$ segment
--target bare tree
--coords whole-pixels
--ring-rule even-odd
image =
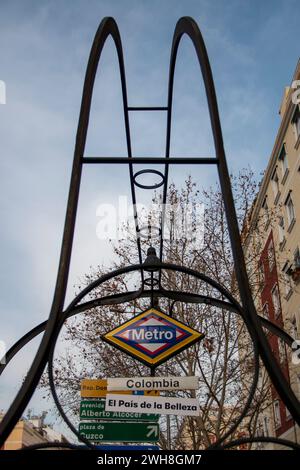
[[[245,406],[253,376],[253,353],[251,340],[243,322],[237,320],[237,314],[206,303],[187,303],[159,298],[159,308],[167,313],[171,311],[175,318],[204,333],[205,338],[157,368],[156,375],[199,375],[199,390],[175,392],[177,396],[198,398],[201,410],[200,416],[186,418],[173,416],[169,419],[161,418],[161,430],[160,443],[164,449],[168,446],[166,429],[170,427],[171,447],[178,449],[200,449],[208,446],[223,436],[234,423]],[[181,190],[171,184],[168,193],[168,227],[164,238],[164,261],[189,267],[205,274],[227,288],[233,295],[237,294],[229,236],[221,192],[217,185],[201,192],[189,177]],[[55,358],[54,374],[61,401],[72,419],[78,422],[79,406],[79,387],[81,379],[92,377],[101,378],[119,376],[149,376],[149,368],[101,341],[101,335],[149,307],[149,298],[139,298],[132,302],[106,307],[98,307],[67,321],[62,336],[67,351]],[[209,284],[192,276],[168,270],[162,270],[161,284],[165,289],[192,293],[224,300],[221,294]],[[253,173],[247,168],[232,179],[236,203],[238,220],[241,228],[247,223],[247,215],[253,203],[258,187]],[[257,418],[269,395],[269,381],[261,380],[246,420],[235,432],[235,437],[256,432]],[[126,292],[140,288],[140,277],[138,273],[117,277],[92,291],[88,297],[93,299],[118,292]],[[113,246],[117,261],[110,269],[131,264],[136,261],[136,241],[128,229],[128,237]],[[254,298],[259,290],[257,266],[258,249],[251,259],[246,260]],[[79,290],[108,270],[101,266],[97,266],[85,275]],[[178,232],[178,227],[186,227],[187,207],[189,207],[188,236]],[[155,245],[155,240],[141,240],[144,255],[150,242]],[[204,211],[201,221],[197,218],[199,214],[195,209],[203,203]],[[156,194],[152,203],[161,204],[161,195]],[[47,390],[47,377],[44,375],[41,386]]]

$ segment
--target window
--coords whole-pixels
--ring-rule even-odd
[[[285,203],[287,215],[288,223],[288,229],[289,231],[294,224],[295,220],[295,214],[294,205],[291,196],[291,192],[290,192],[286,199]]]
[[[298,115],[295,121],[295,126],[297,140],[299,138],[300,134],[300,113],[298,113]]]
[[[296,109],[293,117],[292,122],[294,125],[296,141],[297,141],[300,136],[300,111],[298,106]]]
[[[264,436],[268,437],[269,435],[269,429],[268,422],[269,420],[267,416],[265,416],[264,415],[263,420]]]
[[[257,437],[261,437],[262,434],[261,429],[261,423],[262,422],[258,421],[255,433],[256,438]]]
[[[279,239],[280,247],[283,246],[285,240],[284,227],[284,220],[283,216],[280,216],[279,219],[278,225],[278,229]]]
[[[286,298],[289,298],[291,294],[292,290],[291,275],[290,277],[289,271],[291,266],[288,260],[284,265],[282,270],[284,279],[285,294]]]
[[[298,374],[297,377],[299,391],[300,393],[300,374]]]
[[[280,406],[279,401],[279,400],[275,400],[273,404],[274,415],[275,427],[278,428],[281,426]]]
[[[294,264],[295,268],[300,268],[300,251],[298,246],[294,253]]]
[[[269,271],[271,272],[275,266],[275,257],[273,241],[271,240],[268,246],[268,257]]]
[[[285,344],[284,342],[280,337],[278,341],[279,353],[279,360],[280,364],[282,364],[286,362],[286,355]]]
[[[292,417],[288,408],[286,407],[285,406],[286,416],[287,421],[288,420],[292,418]]]
[[[264,267],[262,261],[260,261],[258,266],[258,270],[259,284],[260,289],[263,289],[265,284],[265,276]]]
[[[291,320],[291,328],[290,333],[293,338],[293,339],[297,339],[298,337],[298,333],[296,317],[294,315]]]
[[[268,226],[269,222],[270,222],[269,209],[267,201],[267,197],[266,196],[262,205],[263,211],[263,215],[265,226]]]
[[[289,171],[287,154],[286,153],[285,146],[283,145],[282,149],[279,156],[279,159],[281,163],[282,175],[282,184],[286,183],[285,182]]]
[[[271,296],[272,294],[272,300],[274,308],[274,312],[276,317],[279,315],[281,310],[280,305],[280,298],[279,291],[277,283],[273,288],[272,291]]]
[[[269,311],[268,302],[266,302],[263,307],[262,312],[264,318],[269,319]]]
[[[279,180],[278,176],[277,169],[275,169],[272,176],[271,181],[274,198],[274,203],[277,204],[280,195],[279,186]]]
[[[258,421],[256,432],[256,436],[259,437],[263,437],[264,435],[264,431],[263,426],[261,421]]]
[[[258,251],[260,251],[262,247],[262,239],[258,223],[258,220],[256,220],[254,228],[253,239],[255,244]]]

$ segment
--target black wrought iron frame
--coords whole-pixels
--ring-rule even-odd
[[[78,438],[90,448],[94,447],[80,435],[68,419],[59,401],[55,389],[52,371],[53,356],[56,342],[65,320],[71,316],[94,308],[101,305],[111,305],[130,301],[143,297],[157,298],[162,297],[183,302],[208,304],[235,312],[243,318],[252,340],[255,362],[253,381],[249,396],[241,414],[232,426],[213,447],[225,449],[246,442],[268,441],[300,449],[296,443],[274,438],[252,438],[225,442],[235,430],[247,413],[256,389],[259,370],[259,357],[261,358],[274,386],[296,423],[300,424],[300,406],[297,398],[287,382],[271,351],[264,328],[283,339],[290,348],[294,340],[286,332],[257,314],[252,297],[247,274],[226,160],[214,83],[206,49],[200,30],[192,18],[184,17],[179,20],[174,31],[169,70],[168,101],[166,106],[140,107],[128,106],[124,61],[120,35],[115,19],[108,17],[101,22],[95,36],[88,63],[84,84],[75,147],[68,201],[57,278],[52,306],[48,319],[28,332],[10,348],[6,355],[6,364],[0,364],[0,374],[14,357],[28,342],[44,331],[40,345],[24,381],[18,393],[0,424],[0,446],[4,443],[28,404],[47,364],[51,390],[56,404],[63,418]],[[232,249],[236,277],[240,296],[241,304],[222,286],[204,274],[188,268],[163,262],[164,240],[165,205],[167,198],[169,166],[180,164],[212,164],[217,166]],[[65,310],[64,305],[69,271],[81,179],[82,167],[86,164],[128,164],[132,200],[133,206],[139,263],[112,272],[102,276],[80,292]],[[170,157],[170,151],[173,90],[176,59],[180,40],[184,34],[188,35],[194,46],[202,73],[206,94],[215,148],[216,157]],[[106,40],[111,35],[117,51],[120,72],[127,147],[127,157],[88,157],[84,155],[94,83],[101,54]],[[141,229],[138,223],[135,186],[145,189],[152,189],[158,185],[147,186],[137,182],[137,176],[155,170],[147,169],[134,173],[133,164],[164,164],[164,172],[155,172],[162,178],[159,186],[163,187],[161,225],[159,229],[159,262],[151,267],[159,272],[155,290],[153,272],[150,278],[150,289],[145,288],[149,283],[144,274],[151,266],[143,264],[143,256],[141,244]],[[167,112],[166,148],[164,157],[132,157],[129,113],[134,111]],[[190,293],[166,290],[161,286],[161,275],[167,269],[188,274],[202,280],[217,290],[227,300]],[[86,295],[104,282],[116,276],[134,271],[140,272],[141,280],[141,287],[138,291],[116,294],[81,303]],[[70,448],[77,447],[70,444]]]

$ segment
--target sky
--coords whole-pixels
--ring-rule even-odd
[[[0,79],[6,83],[6,104],[0,104],[0,166],[1,189],[0,210],[1,222],[0,339],[9,346],[28,330],[48,317],[56,278],[84,74],[93,38],[101,19],[106,16],[113,16],[118,24],[123,42],[129,106],[165,106],[167,99],[168,69],[172,37],[177,20],[182,16],[191,16],[196,20],[204,37],[214,75],[229,170],[235,172],[249,165],[258,176],[266,167],[280,121],[278,113],[284,87],[290,85],[299,55],[299,31],[300,9],[298,0],[223,0],[90,0],[30,1],[0,0]],[[104,203],[117,205],[119,196],[129,196],[129,180],[126,168],[92,167],[84,168],[67,298],[71,300],[76,286],[91,266],[104,263],[108,267],[113,256],[109,244],[96,238],[97,208]],[[178,55],[175,77],[171,156],[214,156],[214,152],[202,81],[194,50],[188,38],[183,38]],[[121,102],[120,82],[115,49],[109,38],[103,52],[96,80],[85,156],[126,156],[125,136]],[[164,113],[130,113],[133,156],[164,156],[166,122]],[[0,408],[6,409],[12,396],[17,392],[38,344],[39,338],[20,353],[0,379]],[[213,183],[217,178],[215,169],[184,167],[170,171],[170,180],[180,186],[190,173],[201,186]],[[49,407],[37,392],[30,406],[38,411]]]

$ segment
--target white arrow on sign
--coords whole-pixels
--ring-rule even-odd
[[[150,437],[153,433],[155,438],[156,437],[158,436],[158,426],[156,425],[149,425],[148,427],[147,425],[147,430],[149,430],[149,431],[146,435],[146,437]]]

